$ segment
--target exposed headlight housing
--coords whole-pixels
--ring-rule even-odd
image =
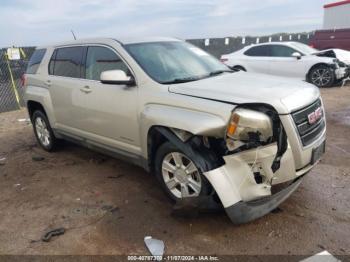
[[[234,110],[229,123],[227,130],[227,137],[228,137],[236,141],[249,142],[267,142],[269,138],[273,137],[273,124],[271,118],[267,115],[263,113],[256,111],[248,109],[243,108],[239,108]]]

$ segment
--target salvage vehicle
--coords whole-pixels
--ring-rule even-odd
[[[154,174],[167,195],[175,201],[193,201],[203,206],[224,208],[233,223],[245,223],[265,215],[282,203],[299,185],[304,177],[319,161],[325,150],[326,123],[323,104],[318,88],[310,84],[284,78],[233,71],[206,52],[188,43],[173,38],[145,38],[124,40],[106,39],[80,40],[38,48],[30,60],[25,78],[25,99],[36,138],[41,147],[48,151],[54,151],[62,138],[131,162]]]
[[[256,45],[251,45],[233,53],[221,56],[221,60],[232,69],[258,73],[268,74],[287,77],[303,80],[311,83],[319,87],[329,87],[347,77],[347,67],[334,58],[318,56],[313,53],[318,51],[304,44],[296,42],[271,42]]]

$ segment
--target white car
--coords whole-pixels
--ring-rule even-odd
[[[236,52],[222,56],[220,60],[233,69],[241,70],[245,71],[289,77],[306,81],[314,84],[319,87],[327,87],[331,86],[336,82],[345,78],[347,73],[347,66],[339,66],[339,61],[335,58],[319,56],[315,53],[319,51],[304,44],[296,42],[272,42],[261,44],[248,46]]]

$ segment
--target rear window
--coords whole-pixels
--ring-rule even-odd
[[[80,78],[82,69],[82,60],[84,51],[83,47],[68,47],[64,48],[60,48],[56,50],[53,55],[49,64],[49,74],[58,76],[62,76],[76,78]]]
[[[43,58],[46,52],[46,49],[37,49],[33,54],[31,57],[27,67],[26,74],[36,74],[36,73]]]

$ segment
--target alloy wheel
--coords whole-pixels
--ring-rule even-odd
[[[200,172],[193,162],[187,157],[183,154],[178,152],[171,152],[164,157],[162,164],[162,174],[165,184],[169,190],[174,196],[178,198],[195,197],[199,196],[202,188],[202,184]]]
[[[35,120],[35,128],[37,136],[39,140],[43,146],[47,147],[49,146],[51,142],[51,138],[50,133],[47,126],[45,122],[41,117],[37,117]]]
[[[327,86],[330,82],[332,78],[331,74],[332,74],[330,70],[326,68],[322,68],[314,70],[311,76],[312,83],[316,84],[315,85],[323,87],[323,86]]]

